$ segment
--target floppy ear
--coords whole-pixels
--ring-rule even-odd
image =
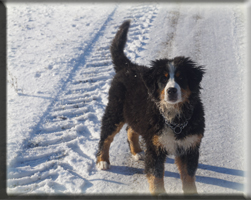
[[[188,84],[191,91],[198,89],[200,89],[200,83],[203,77],[203,75],[205,72],[205,70],[200,66],[196,66],[196,63],[192,61],[189,57],[185,57],[181,56],[174,58],[174,60],[175,64],[182,67],[186,71],[188,80]]]
[[[201,89],[200,88],[200,83],[202,80],[203,76],[205,72],[205,70],[200,66],[192,66],[188,73],[188,81],[190,89],[191,90]]]

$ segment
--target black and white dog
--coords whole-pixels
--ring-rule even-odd
[[[109,101],[102,120],[101,135],[97,157],[97,169],[108,169],[110,165],[109,156],[109,149],[114,137],[127,122],[128,126],[128,139],[131,152],[135,158],[142,158],[142,150],[139,144],[139,136],[140,134],[146,143],[145,162],[145,171],[149,184],[151,194],[164,193],[164,165],[167,155],[175,155],[175,162],[179,170],[184,193],[197,193],[195,182],[195,174],[198,164],[200,144],[203,136],[205,124],[203,106],[200,97],[200,83],[204,74],[204,70],[201,66],[197,66],[190,58],[184,57],[176,57],[173,59],[162,59],[153,61],[150,68],[132,63],[125,55],[123,51],[127,38],[127,33],[130,25],[130,21],[125,21],[120,27],[111,45],[111,53],[116,74],[111,84],[109,92]]]

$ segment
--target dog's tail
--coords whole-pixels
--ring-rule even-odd
[[[114,39],[113,40],[110,48],[112,59],[116,73],[125,67],[129,65],[130,65],[131,61],[127,58],[123,51],[127,40],[127,34],[130,24],[130,20],[126,20],[128,21],[124,21],[122,25],[120,27]]]

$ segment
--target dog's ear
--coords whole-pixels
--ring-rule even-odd
[[[183,68],[186,73],[187,78],[189,87],[191,91],[198,89],[200,89],[200,83],[202,80],[203,76],[205,72],[205,71],[202,66],[197,66],[195,62],[193,62],[190,58],[186,57],[176,57],[174,60],[175,64]]]
[[[203,68],[201,66],[197,66],[193,65],[192,67],[191,65],[191,70],[189,70],[188,75],[188,83],[191,91],[198,89],[200,89],[200,83],[202,80],[204,73],[205,73]]]
[[[155,75],[155,71],[154,67],[150,67],[152,68],[147,68],[143,73],[142,78],[145,85],[147,89],[149,94],[152,95],[153,95],[156,89]]]

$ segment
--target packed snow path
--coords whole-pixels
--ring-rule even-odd
[[[99,140],[101,120],[107,101],[109,87],[114,73],[109,50],[111,42],[119,26],[123,21],[128,19],[132,20],[125,52],[133,62],[149,65],[150,60],[166,57],[170,58],[181,55],[188,56],[200,64],[204,65],[207,71],[202,84],[203,88],[202,97],[205,106],[206,116],[206,131],[202,144],[200,162],[197,174],[198,193],[242,193],[244,188],[244,158],[243,152],[244,138],[243,129],[244,113],[244,67],[245,49],[243,44],[245,15],[242,6],[204,7],[175,5],[141,4],[130,5],[112,4],[108,6],[95,5],[70,8],[63,5],[36,6],[29,4],[19,7],[14,4],[9,4],[8,19],[10,23],[8,30],[8,60],[9,80],[8,111],[8,181],[8,193],[26,193],[30,194],[45,193],[95,194],[140,193],[149,193],[147,181],[143,172],[144,166],[142,161],[135,162],[131,157],[126,139],[125,126],[115,138],[111,146],[110,153],[111,169],[104,171],[98,171],[95,166],[95,157]],[[40,23],[36,22],[38,15],[45,16],[50,20],[65,24],[61,25],[63,32],[59,32],[57,38],[74,28],[74,34],[61,39],[61,44],[56,43],[57,39],[48,35],[40,41],[41,45],[25,46],[20,37],[21,33],[26,37],[36,31],[36,25],[41,30],[47,25],[49,31],[54,31],[53,27],[40,17]],[[168,193],[182,193],[181,184],[173,157],[169,157],[165,165],[165,188]],[[50,55],[52,62],[48,64],[48,71],[43,71],[43,67],[35,64]],[[35,80],[27,81],[27,77],[23,74],[30,69],[34,71]],[[54,44],[50,47],[49,52],[38,50],[44,46],[43,41]],[[26,85],[32,86],[33,82],[39,88],[35,94],[30,95],[34,91],[26,89]],[[15,85],[15,78],[24,85],[23,91]],[[30,33],[17,32],[21,30],[16,27],[26,28],[34,31]],[[41,95],[43,100],[30,103],[31,99]],[[29,20],[18,19],[19,15],[24,18],[28,15]],[[49,96],[43,96],[44,92],[39,91],[43,88]],[[35,45],[38,38],[30,38]],[[66,23],[63,14],[69,18]],[[34,56],[34,61],[30,60],[30,55]],[[11,32],[14,27],[17,34]],[[22,56],[17,50],[21,49]],[[49,75],[53,74],[54,78]]]

